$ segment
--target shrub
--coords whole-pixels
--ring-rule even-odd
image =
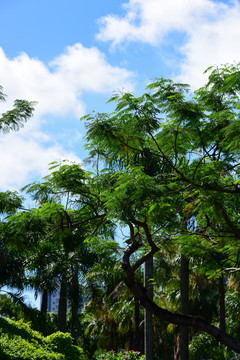
[[[216,360],[223,359],[225,358],[223,354],[223,347],[218,345],[219,344],[216,339],[215,339],[211,336],[208,334],[202,332],[198,332],[190,343],[189,347],[190,357],[191,360]]]
[[[30,324],[25,323],[21,320],[19,321],[15,321],[5,318],[0,318],[0,359],[3,360],[84,360],[82,349],[72,344],[72,339],[70,335],[71,334],[58,332],[46,337],[38,332],[31,329]]]
[[[73,344],[73,339],[69,333],[68,333],[57,332],[50,335],[46,338],[49,343],[53,345],[55,347],[56,351],[65,355],[65,359],[68,360],[84,360],[83,352],[81,348],[74,345]]]
[[[53,351],[47,349],[47,345],[46,347],[41,346],[37,341],[33,342],[30,342],[26,340],[21,338],[20,336],[14,335],[3,334],[0,338],[0,359],[3,360],[63,360],[65,359],[64,355],[58,353],[54,353]]]
[[[36,340],[40,343],[44,343],[44,338],[42,334],[36,331],[32,330],[30,323],[25,323],[22,319],[17,321],[2,317],[0,317],[0,331],[3,333],[7,333],[10,337],[14,335],[18,335],[22,337],[23,339],[31,341]]]

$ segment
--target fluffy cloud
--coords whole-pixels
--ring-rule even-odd
[[[239,37],[240,33],[239,21],[240,15],[240,2],[236,0],[232,1],[194,0],[173,0],[169,1],[151,0],[131,0],[123,6],[126,11],[125,16],[121,17],[113,15],[109,15],[100,19],[100,31],[97,35],[97,38],[103,41],[111,41],[113,45],[125,43],[131,41],[139,41],[151,44],[154,46],[160,46],[165,37],[175,31],[179,32],[183,34],[185,43],[179,50],[183,57],[180,67],[180,74],[178,80],[184,81],[192,84],[193,88],[201,85],[203,81],[202,73],[207,67],[211,65],[237,61],[240,57]],[[176,47],[179,44],[171,44]]]
[[[104,54],[99,51],[96,47],[90,48],[85,48],[80,44],[74,44],[76,45],[66,48],[66,53],[58,57],[50,63],[54,70],[55,75],[65,80],[65,82],[71,85],[77,95],[81,90],[102,93],[108,93],[120,87],[126,90],[131,91],[133,88],[132,82],[133,78],[133,74],[124,68],[114,67],[107,63]]]
[[[65,52],[53,60],[49,64],[45,64],[38,59],[31,58],[24,53],[12,59],[8,59],[3,50],[0,47],[0,77],[4,92],[7,94],[7,103],[1,102],[0,111],[3,112],[12,107],[13,100],[19,98],[37,102],[35,115],[20,132],[5,135],[0,134],[1,171],[0,188],[4,189],[22,186],[32,176],[41,176],[46,173],[50,161],[62,159],[67,159],[80,162],[81,161],[72,151],[66,151],[66,144],[70,149],[74,145],[69,143],[78,141],[80,134],[76,132],[69,137],[69,130],[57,138],[56,134],[44,133],[42,125],[47,126],[47,116],[51,115],[64,118],[79,118],[84,115],[85,105],[81,98],[83,91],[107,93],[119,88],[132,91],[133,74],[125,69],[113,66],[108,63],[102,53],[96,48],[84,48],[80,43],[67,48]],[[69,124],[65,124],[65,128],[69,128]]]
[[[80,159],[72,152],[66,151],[60,144],[52,145],[47,147],[41,142],[39,137],[27,138],[18,134],[12,133],[2,137],[0,142],[1,164],[1,168],[0,187],[1,191],[8,189],[15,189],[23,186],[27,183],[36,180],[36,176],[43,176],[47,174],[49,165],[50,161],[66,159],[80,163]],[[40,134],[41,138],[44,134]]]
[[[153,44],[158,44],[167,33],[172,30],[179,30],[181,31],[190,30],[193,25],[200,19],[207,14],[210,15],[214,14],[216,6],[211,0],[173,0],[169,1],[149,0],[130,0],[122,6],[126,9],[126,14],[123,18],[114,15],[110,15],[103,17],[99,20],[100,26],[100,33],[97,35],[98,39],[105,41],[113,41],[114,45],[124,41],[140,41]],[[220,6],[223,11],[225,7],[222,3]]]
[[[199,27],[195,27],[192,31],[188,42],[183,47],[181,50],[185,57],[183,62],[181,65],[181,73],[178,77],[178,80],[191,84],[195,89],[202,85],[204,81],[203,71],[211,65],[217,65],[238,62],[240,59],[240,49],[239,45],[240,31],[239,23],[240,15],[240,2],[234,2],[234,6],[226,8],[226,11],[218,16],[214,21],[207,21],[200,24]]]
[[[74,114],[78,117],[83,116],[85,107],[81,99],[81,95],[83,91],[88,91],[105,93],[110,92],[120,87],[128,90],[132,90],[132,84],[133,74],[126,69],[112,66],[107,62],[103,54],[96,48],[85,48],[80,44],[76,44],[70,47],[67,47],[65,53],[54,59],[47,65],[37,59],[30,58],[27,54],[24,53],[11,60],[8,59],[0,47],[0,73],[1,83],[10,100],[17,98],[24,98],[38,101],[37,111],[39,115],[48,114],[59,115]]]

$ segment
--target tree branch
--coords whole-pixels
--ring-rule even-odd
[[[190,326],[196,329],[204,331],[212,336],[218,341],[238,353],[240,353],[240,342],[235,339],[231,336],[225,332],[213,325],[203,318],[195,316],[188,315],[184,315],[177,313],[173,313],[160,307],[150,300],[144,287],[135,281],[133,276],[127,274],[125,283],[132,292],[139,300],[142,306],[160,319],[169,323],[175,324],[181,326]]]

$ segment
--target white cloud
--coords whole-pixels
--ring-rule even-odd
[[[107,63],[104,54],[99,51],[96,47],[89,48],[85,48],[79,43],[66,49],[66,53],[61,55],[50,63],[54,70],[55,75],[63,79],[73,87],[75,94],[82,90],[103,93],[113,92],[112,91],[119,87],[123,88],[127,91],[131,91],[133,88],[132,79],[133,81],[133,74],[127,70],[116,66],[114,67]]]
[[[185,44],[181,50],[185,57],[181,67],[181,73],[178,77],[178,79],[184,82],[189,83],[196,89],[203,84],[205,78],[202,74],[205,69],[212,65],[217,65],[238,62],[240,61],[240,49],[239,45],[240,33],[239,21],[240,17],[240,2],[234,2],[234,6],[228,7],[224,13],[220,15],[213,21],[204,22],[192,30],[190,39],[187,44]]]
[[[67,48],[65,53],[54,59],[47,65],[37,59],[30,58],[27,54],[24,53],[11,60],[7,58],[2,49],[0,47],[0,73],[1,83],[10,100],[17,98],[24,98],[38,101],[37,111],[39,115],[46,114],[62,115],[73,114],[78,117],[84,114],[85,105],[80,98],[83,91],[88,91],[105,93],[110,92],[120,87],[128,90],[132,90],[133,74],[126,69],[112,66],[106,60],[101,52],[96,48],[85,48],[80,44],[76,44]]]
[[[66,159],[80,163],[80,159],[73,153],[66,151],[60,144],[52,145],[46,148],[39,140],[34,139],[28,139],[19,135],[18,133],[13,133],[1,137],[0,145],[1,161],[1,168],[0,187],[1,191],[8,189],[15,189],[23,186],[30,181],[36,180],[36,176],[41,176],[47,175],[50,161]]]
[[[176,79],[189,83],[195,88],[202,85],[204,78],[202,74],[205,69],[211,65],[219,65],[227,62],[231,63],[240,60],[240,49],[239,45],[240,31],[239,23],[240,15],[240,2],[236,0],[226,2],[222,1],[204,0],[172,0],[168,1],[158,0],[131,0],[123,5],[126,11],[125,16],[121,17],[113,15],[109,15],[100,19],[100,30],[96,37],[103,41],[111,41],[113,45],[122,44],[131,41],[138,41],[161,47],[161,44],[172,31],[178,31],[185,35],[184,39],[185,43],[179,50],[183,57],[180,64],[180,74]],[[176,48],[178,44],[174,43],[171,45]]]
[[[111,41],[115,44],[125,41],[140,41],[153,44],[157,44],[170,30],[178,30],[185,31],[193,26],[194,26],[196,19],[200,19],[207,14],[210,15],[214,14],[216,6],[211,0],[172,0],[168,1],[158,0],[129,0],[129,2],[123,5],[126,10],[126,14],[123,18],[114,15],[110,15],[103,17],[99,20],[100,26],[100,31],[96,38],[105,41]],[[223,8],[224,4],[219,6]]]
[[[51,115],[64,118],[79,118],[84,115],[85,105],[80,96],[85,91],[103,93],[110,93],[118,88],[132,90],[133,74],[124,68],[116,67],[109,64],[102,53],[96,48],[84,48],[80,43],[67,48],[65,52],[53,60],[49,64],[45,64],[38,59],[31,58],[24,53],[12,59],[8,59],[3,50],[0,48],[0,80],[4,91],[7,95],[7,103],[1,102],[0,111],[4,112],[11,107],[14,99],[25,99],[38,102],[34,118],[30,120],[20,132],[5,135],[0,134],[1,173],[0,182],[0,188],[3,189],[22,186],[26,182],[30,175],[42,176],[48,168],[49,162],[59,159],[67,159],[80,162],[79,158],[73,153],[64,149],[65,144],[69,147],[73,146],[72,142],[76,141],[81,135],[75,131],[75,135],[68,139],[69,132],[60,136],[56,139],[56,134],[44,133],[41,126],[47,124],[46,116]],[[64,124],[63,128],[68,128],[69,124]]]

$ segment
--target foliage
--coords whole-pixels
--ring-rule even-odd
[[[36,104],[36,102],[31,102],[24,100],[20,100],[18,99],[14,101],[14,105],[13,109],[6,112],[1,115],[0,120],[0,132],[7,133],[10,131],[17,131],[22,127],[23,127],[25,122],[31,117],[33,116],[34,108]],[[5,102],[6,96],[3,92],[3,89],[1,85],[0,88],[0,100]]]
[[[22,205],[23,198],[15,191],[9,191],[9,190],[5,192],[0,192],[0,212],[2,213],[9,214],[7,215],[14,213],[17,209],[21,207]]]
[[[74,359],[79,360],[84,360],[82,349],[73,345],[71,336],[68,334],[57,333],[49,337],[45,337],[39,333],[31,329],[30,325],[21,321],[15,321],[1,317],[0,318],[0,329],[1,333],[0,342],[0,356],[2,360],[14,360],[12,359],[21,360],[68,360],[73,359],[72,355],[74,355]]]
[[[207,84],[193,94],[189,94],[189,86],[161,78],[156,80],[148,86],[146,93],[139,97],[129,93],[115,95],[109,100],[116,103],[115,111],[109,114],[92,113],[83,117],[87,130],[86,139],[91,161],[98,161],[98,176],[108,180],[102,188],[100,198],[107,209],[107,215],[129,229],[129,236],[122,264],[126,274],[125,282],[129,288],[141,301],[143,305],[164,320],[180,325],[190,325],[210,333],[223,343],[240,353],[240,342],[231,340],[216,327],[218,317],[225,318],[223,303],[225,294],[228,289],[225,282],[220,293],[220,281],[233,271],[238,273],[240,268],[239,227],[239,174],[239,117],[240,101],[239,84],[240,64],[234,64],[208,69],[209,77]],[[191,314],[187,316],[175,314],[179,310],[179,283],[165,282],[155,278],[156,290],[155,304],[150,305],[144,287],[135,278],[136,272],[147,259],[160,254],[167,258],[171,265],[183,254],[190,263]],[[210,287],[216,299],[215,305],[206,301],[210,294]],[[171,286],[175,296],[168,302]],[[207,321],[193,315],[207,315]],[[179,279],[179,275],[175,274],[175,279]]]
[[[240,311],[240,298],[238,292],[239,291],[232,291],[234,290],[227,292],[226,297],[226,306],[227,326],[228,332],[238,339],[240,338],[240,325],[239,321]]]
[[[73,360],[71,359],[78,360],[82,360],[83,358],[83,353],[81,349],[73,344],[73,339],[69,333],[65,333],[57,332],[52,334],[47,337],[47,341],[48,341],[53,345],[57,352],[64,354],[66,360]]]
[[[132,350],[128,351],[115,352],[113,350],[106,353],[104,353],[97,357],[97,360],[144,360],[145,358],[145,356],[140,354],[140,352]]]
[[[205,333],[211,334],[223,344],[240,353],[239,326],[234,319],[238,317],[239,292],[238,277],[240,266],[240,222],[239,218],[240,200],[240,151],[239,142],[240,88],[239,84],[240,64],[208,68],[209,76],[208,83],[193,94],[189,93],[189,86],[161,78],[149,85],[142,96],[137,97],[130,93],[114,95],[110,100],[116,104],[115,111],[109,114],[92,113],[83,118],[87,128],[87,147],[93,166],[91,174],[78,164],[51,163],[51,173],[41,181],[26,186],[23,190],[36,201],[36,207],[29,210],[21,209],[21,196],[11,192],[0,194],[0,207],[5,217],[0,226],[2,270],[2,284],[9,284],[16,279],[19,287],[26,285],[35,287],[36,292],[52,291],[59,282],[71,298],[71,309],[72,333],[81,338],[73,319],[80,319],[84,335],[79,341],[84,343],[87,336],[90,343],[105,349],[119,349],[132,341],[134,331],[140,327],[134,325],[137,309],[135,301],[140,299],[143,306],[155,314],[154,327],[163,335],[158,344],[158,356],[165,357],[173,352],[166,349],[167,343],[172,344],[173,336],[178,336],[178,326],[189,326],[191,330],[191,359],[198,359],[201,352],[207,357],[208,348],[215,349],[212,358],[229,358],[230,352],[222,347]],[[180,260],[182,255],[189,264],[189,307],[188,316],[180,314]],[[150,301],[143,284],[141,270],[144,263],[154,256],[154,302]],[[87,303],[80,317],[74,316],[80,303],[79,280],[87,296]],[[124,231],[125,249],[120,250],[114,239],[115,228],[120,225]],[[55,334],[55,344],[65,344],[69,341],[68,337],[61,342]],[[28,278],[24,277],[24,270],[28,270]],[[121,270],[119,256],[123,256]],[[19,279],[16,269],[19,261]],[[166,326],[163,321],[176,325]]]
[[[225,359],[224,355],[223,350],[219,345],[217,341],[207,334],[200,332],[195,335],[193,340],[191,342],[189,347],[190,353],[190,360],[201,360],[203,359],[214,360]]]
[[[41,332],[45,336],[57,331],[56,318],[56,314],[52,313],[42,313],[37,309],[29,306],[25,304],[24,300],[24,296],[21,296],[20,293],[12,293],[8,291],[7,293],[8,295],[4,294],[0,294],[0,316],[7,317],[13,320],[22,320],[27,323],[30,322],[32,329]]]
[[[240,359],[240,355],[233,352],[229,350],[225,347],[220,348],[218,342],[216,341],[208,335],[201,332],[196,334],[190,344],[190,360],[200,360],[204,358],[215,360],[222,359],[232,360],[236,360]],[[232,291],[228,291],[226,294],[225,305],[226,303],[227,323],[227,327],[228,333],[239,339],[239,312],[240,300],[237,292]]]
[[[36,207],[29,210],[19,211],[7,219],[8,236],[13,244],[21,247],[22,251],[26,258],[24,263],[29,275],[25,281],[25,285],[33,287],[36,292],[53,292],[61,283],[64,293],[60,296],[60,300],[68,295],[71,304],[72,318],[70,331],[76,337],[77,332],[76,325],[77,312],[81,304],[79,281],[97,260],[94,248],[90,250],[85,240],[89,237],[100,234],[104,239],[106,231],[110,237],[112,227],[109,221],[107,231],[102,226],[105,215],[99,198],[95,191],[93,181],[89,173],[84,170],[79,164],[68,164],[55,162],[51,164],[52,173],[39,182],[35,182],[24,187],[24,191],[31,195],[36,202]],[[66,331],[66,302],[62,312],[58,311],[58,329]]]
[[[85,329],[85,335],[92,338],[98,348],[110,349],[112,348],[117,349],[128,340],[132,333],[133,328],[132,319],[133,307],[131,303],[132,295],[128,293],[127,297],[123,287],[126,288],[123,284],[119,286],[123,279],[123,272],[120,266],[119,259],[117,259],[117,252],[111,251],[111,258],[110,255],[110,249],[107,250],[108,258],[102,251],[101,258],[91,269],[85,277],[86,284],[84,288],[87,295],[88,293],[88,302],[85,306],[82,312]],[[119,306],[123,312],[120,314],[118,310]],[[115,289],[119,287],[118,291]],[[117,309],[118,302],[119,304]]]

